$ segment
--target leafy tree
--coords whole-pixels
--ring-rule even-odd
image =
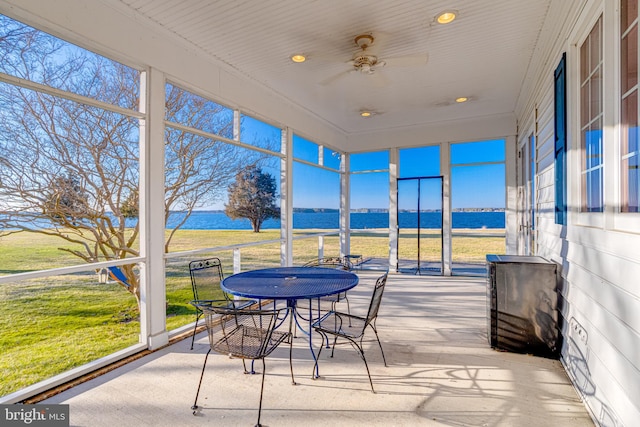
[[[259,232],[264,221],[270,218],[280,218],[280,210],[275,206],[276,196],[276,185],[275,180],[269,173],[263,173],[261,169],[254,165],[247,167],[236,175],[236,181],[229,185],[228,190],[228,204],[225,205],[225,211],[226,215],[233,219],[246,218],[250,220],[254,232]]]
[[[131,116],[77,102],[66,96],[58,96],[32,89],[27,85],[0,83],[0,235],[21,232],[37,233],[55,236],[71,244],[62,249],[89,263],[138,256],[139,224],[127,227],[124,219],[138,217],[139,159],[139,120]],[[56,38],[0,15],[0,72],[69,93],[88,97],[129,111],[138,111],[140,76],[138,71],[68,44]],[[172,238],[194,209],[221,198],[232,177],[245,165],[258,163],[266,156],[227,144],[173,127],[168,124],[165,136],[165,217],[168,221],[174,211],[182,211],[182,219],[168,234],[164,245],[167,252]],[[228,109],[167,84],[166,118],[169,123],[175,122],[226,137],[232,136],[233,118]],[[133,263],[121,267],[131,286],[127,288],[140,302],[139,282]]]
[[[121,211],[124,218],[139,218],[139,194],[137,190],[130,193],[129,195],[124,201],[121,208]]]
[[[88,203],[89,197],[78,178],[69,174],[66,176],[56,176],[51,183],[46,195],[46,200],[44,203],[44,210],[43,214],[48,216],[52,222],[66,224],[68,220],[75,224],[77,219],[78,213],[85,213],[89,208]]]

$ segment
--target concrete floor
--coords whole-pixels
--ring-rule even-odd
[[[371,392],[364,364],[351,345],[339,345],[332,360],[326,351],[321,355],[319,379],[311,379],[313,364],[306,337],[299,333],[294,342],[294,369],[297,385],[291,385],[287,345],[280,346],[266,361],[265,391],[261,421],[264,426],[527,426],[594,426],[593,422],[558,360],[497,351],[490,348],[487,339],[485,278],[476,278],[391,275],[388,279],[377,326],[388,363],[386,368],[372,333],[365,341],[365,350],[377,394]],[[208,343],[205,333],[199,333],[194,350],[189,349],[190,339],[181,341],[41,402],[70,404],[71,426],[250,426],[256,424],[261,375],[243,375],[241,361],[214,354],[209,357],[199,400],[202,411],[195,417],[191,409]],[[349,293],[352,314],[366,312],[373,284],[380,272],[360,271],[361,283]]]

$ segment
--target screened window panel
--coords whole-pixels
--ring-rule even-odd
[[[601,16],[580,48],[580,63],[581,89],[580,93],[581,143],[581,172],[582,176],[581,185],[581,210],[585,212],[601,212],[603,208],[603,147],[602,118],[603,114],[602,95],[602,18]]]
[[[440,147],[436,145],[423,147],[402,149],[399,152],[399,175],[401,178],[412,177],[440,176]],[[468,147],[466,151],[476,151]]]
[[[340,170],[341,158],[341,153],[326,147],[323,147],[323,165],[329,168],[336,170]]]
[[[169,83],[165,84],[166,96],[166,120],[170,122],[176,123],[216,135],[231,139],[233,138],[233,133],[234,113],[232,109],[200,96]]]
[[[389,151],[377,151],[379,152],[356,153],[350,155],[350,170],[353,172],[357,172],[371,170],[389,170]]]
[[[307,140],[297,135],[293,135],[293,158],[317,164],[319,163],[319,149],[318,144]]]
[[[282,129],[247,115],[241,115],[240,122],[240,141],[247,144],[272,151],[277,152],[281,152]]]
[[[638,147],[638,22],[638,0],[633,0],[621,0],[620,25],[621,38],[620,47],[621,98],[620,103],[621,117],[620,130],[620,197],[619,208],[620,212],[639,212],[640,187],[639,183],[640,177],[638,169],[638,160],[640,155]]]

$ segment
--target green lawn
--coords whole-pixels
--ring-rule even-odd
[[[0,285],[0,397],[127,347],[138,342],[139,326],[138,311],[135,298],[116,283],[98,284],[96,275],[91,272],[19,281]],[[58,248],[70,246],[67,242],[49,236],[21,233],[0,238],[0,276],[79,264],[80,260]],[[195,257],[169,259],[166,268],[167,329],[172,330],[195,321],[195,312],[188,302],[193,299],[187,263]],[[170,249],[172,253],[206,247],[224,246],[255,241],[276,240],[280,237],[279,230],[265,230],[261,232],[218,230],[180,230],[175,236]],[[454,257],[483,262],[485,253],[504,253],[504,237],[482,237],[481,231],[477,237],[454,237]],[[280,243],[271,243],[265,245],[243,248],[241,252],[243,270],[280,265]],[[351,252],[362,254],[366,257],[386,257],[388,252],[388,235],[362,231],[352,233]],[[317,256],[318,237],[294,240],[294,264],[301,264]],[[438,236],[426,233],[421,243],[422,256],[438,256],[441,243]],[[216,256],[223,262],[225,276],[232,273],[233,251],[222,251],[196,257]],[[339,252],[339,240],[337,236],[326,236],[324,240],[324,256],[337,256]],[[401,254],[407,257],[416,256],[415,238],[401,238]],[[297,231],[294,235],[306,234],[314,230]]]
[[[4,395],[44,379],[102,357],[138,342],[139,324],[137,320],[137,306],[134,298],[116,284],[98,285],[92,276],[68,276],[26,281],[13,284],[5,284],[0,287],[0,349],[0,395]]]

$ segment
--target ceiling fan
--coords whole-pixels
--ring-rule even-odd
[[[400,57],[388,58],[383,60],[373,53],[370,48],[374,43],[375,39],[372,34],[367,33],[356,36],[354,41],[360,50],[356,51],[353,55],[351,60],[346,62],[352,66],[352,68],[330,77],[319,83],[322,85],[327,85],[336,81],[350,74],[357,73],[365,75],[376,75],[375,82],[382,86],[388,83],[386,78],[376,72],[384,67],[401,67],[423,65],[427,62],[427,54],[412,55]]]
[[[354,53],[352,60],[348,62],[353,65],[355,70],[363,74],[373,74],[377,68],[381,68],[385,66],[386,62],[382,60],[378,60],[378,57],[368,52],[367,49],[373,44],[374,40],[373,36],[366,34],[356,36],[355,42],[362,51]]]

